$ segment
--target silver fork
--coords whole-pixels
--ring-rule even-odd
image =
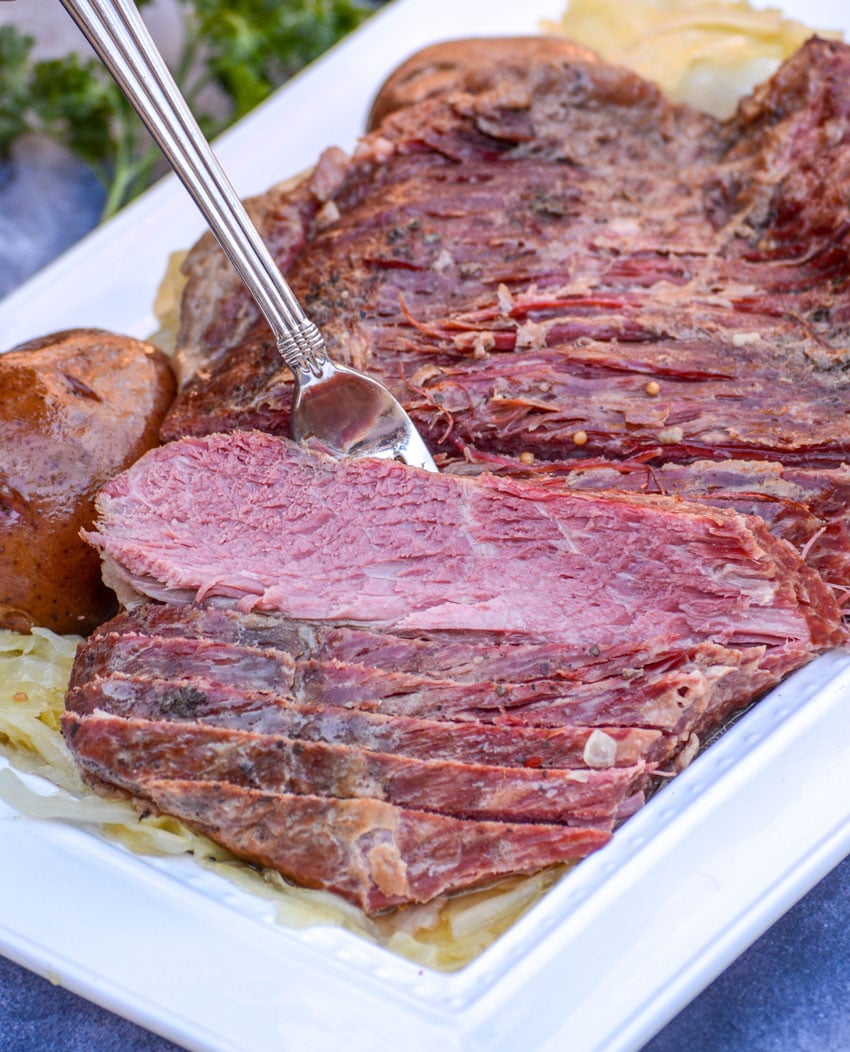
[[[302,443],[312,440],[337,456],[394,458],[435,472],[438,468],[403,407],[381,383],[349,367],[331,362],[318,327],[310,320],[280,272],[206,140],[148,32],[132,0],[60,0],[135,109],[201,211],[222,248],[248,288],[273,331],[277,347],[296,379],[291,411],[291,437]]]

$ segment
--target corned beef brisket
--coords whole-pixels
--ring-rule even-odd
[[[384,460],[333,461],[259,431],[177,440],[147,455],[100,491],[97,545],[105,560],[105,576],[131,611],[102,627],[78,653],[64,725],[70,746],[93,783],[121,789],[144,805],[177,815],[253,861],[273,866],[299,882],[333,888],[372,912],[581,856],[604,843],[618,822],[639,807],[657,769],[673,770],[698,738],[818,651],[843,641],[840,612],[830,589],[787,542],[774,537],[759,518],[663,495],[575,491],[548,482],[434,474]],[[504,733],[517,730],[512,751]]]
[[[388,113],[351,158],[329,149],[308,179],[250,204],[281,266],[325,333],[333,355],[380,376],[405,403],[444,468],[439,477],[385,461],[337,464],[286,442],[290,380],[254,307],[207,237],[189,254],[178,359],[182,389],[163,430],[170,441],[104,488],[96,535],[108,578],[128,608],[81,646],[67,698],[65,736],[92,786],[181,818],[247,858],[307,885],[333,889],[371,913],[578,858],[602,845],[659,781],[688,762],[706,735],[816,653],[844,641],[840,604],[850,581],[846,394],[850,169],[850,48],[813,39],[725,123],[667,102],[654,87],[563,42],[518,42],[510,64],[480,62],[423,100]]]
[[[350,159],[332,148],[309,179],[292,191],[273,191],[253,204],[254,213],[294,288],[320,324],[333,354],[381,377],[403,401],[435,452],[457,458],[466,449],[557,459],[577,455],[620,459],[650,454],[655,462],[741,457],[815,466],[838,466],[847,455],[850,419],[845,411],[846,348],[850,337],[848,184],[850,177],[850,46],[813,39],[725,123],[669,102],[652,86],[629,72],[572,56],[537,57],[524,78],[492,79],[480,93],[450,92],[391,114]],[[245,427],[287,434],[290,382],[265,326],[235,277],[222,274],[221,254],[206,237],[189,257],[178,360],[183,388],[164,427],[168,438]]]

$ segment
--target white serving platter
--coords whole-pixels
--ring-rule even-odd
[[[850,656],[830,653],[792,677],[750,712],[624,826],[610,845],[580,865],[477,960],[456,974],[432,973],[336,928],[285,929],[272,921],[270,907],[185,859],[155,860],[134,856],[78,827],[28,819],[0,806],[0,953],[194,1051],[366,1050],[403,1044],[410,1051],[513,1052],[517,1049],[624,1052],[637,1049],[850,850]],[[459,35],[534,32],[541,18],[559,16],[561,0],[397,0],[220,141],[219,152],[240,193],[250,194],[310,165],[327,144],[353,145],[377,85],[401,58],[427,42]],[[150,307],[168,254],[190,244],[203,228],[193,206],[174,180],[167,180],[0,304],[0,328],[5,346],[58,329],[88,324],[144,337],[156,327]],[[844,2],[789,2],[783,9],[809,23],[850,29]]]

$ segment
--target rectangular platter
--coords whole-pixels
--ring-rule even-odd
[[[429,971],[333,927],[291,930],[274,923],[270,906],[187,860],[136,857],[82,828],[25,818],[0,803],[0,953],[192,1050],[371,1049],[399,1044],[415,1050],[634,1050],[644,1043],[850,850],[850,657],[830,653],[790,678],[736,724],[622,828],[610,845],[577,867],[478,959],[454,975]],[[557,18],[563,6],[556,0],[396,0],[222,139],[217,148],[240,193],[247,196],[311,165],[325,145],[353,146],[374,91],[397,61],[428,42],[467,35],[534,33],[542,17]],[[3,347],[68,326],[94,326],[144,337],[156,328],[151,304],[169,253],[189,245],[202,231],[201,219],[175,180],[167,179],[0,304]],[[812,24],[850,31],[843,2],[787,2],[783,10]]]

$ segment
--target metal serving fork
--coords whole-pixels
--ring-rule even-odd
[[[279,351],[294,374],[295,388],[291,411],[291,436],[298,442],[314,439],[321,447],[338,456],[394,458],[435,472],[437,466],[402,406],[383,385],[357,371],[331,361],[321,335],[282,276],[196,122],[131,0],[60,0],[135,109],[201,211],[222,248],[248,288],[273,331]]]

